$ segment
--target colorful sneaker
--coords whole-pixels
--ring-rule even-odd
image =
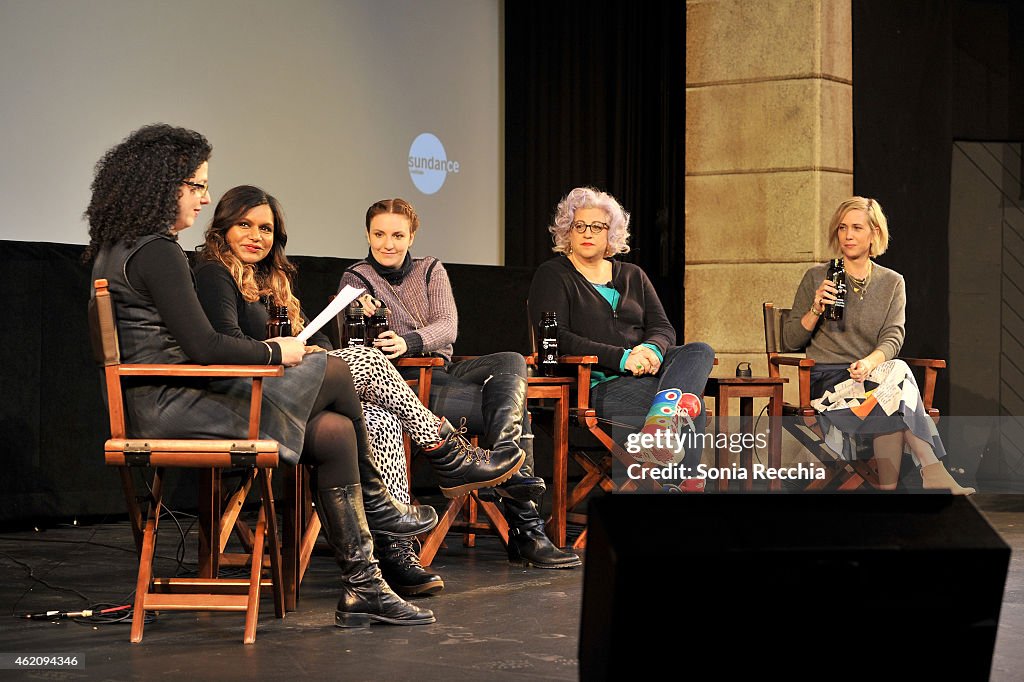
[[[701,404],[699,397],[691,393],[685,393],[675,387],[657,393],[640,432],[641,437],[646,434],[659,439],[660,444],[652,447],[642,447],[633,457],[639,462],[648,462],[656,464],[678,463],[685,453],[684,442],[684,435],[695,433],[693,418],[700,414]]]

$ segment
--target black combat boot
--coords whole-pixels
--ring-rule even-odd
[[[438,477],[440,488],[445,497],[454,498],[480,488],[495,486],[510,478],[521,466],[525,458],[525,453],[517,448],[513,451],[507,450],[497,457],[491,451],[474,447],[464,436],[465,426],[455,429],[446,419],[442,419],[439,428],[437,444],[421,448]]]
[[[404,538],[379,538],[375,542],[381,571],[386,581],[393,590],[404,597],[434,594],[444,588],[443,579],[439,575],[430,573],[422,567],[412,539]]]
[[[539,508],[547,487],[543,478],[532,475],[534,462],[533,451],[534,438],[533,434],[523,434],[520,438],[519,445],[526,454],[523,466],[508,480],[496,487],[477,490],[480,500],[491,502],[497,502],[504,498],[510,498],[534,502]]]

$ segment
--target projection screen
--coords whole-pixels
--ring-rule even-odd
[[[496,0],[181,0],[0,0],[0,196],[7,210],[0,239],[87,244],[87,227],[81,215],[88,201],[93,166],[105,150],[142,125],[160,121],[192,128],[207,136],[214,148],[210,171],[212,201],[237,184],[257,184],[281,200],[287,220],[290,254],[358,258],[366,254],[364,210],[377,199],[401,195],[415,205],[423,221],[413,251],[452,262],[501,265],[503,261],[503,101],[502,1]],[[187,250],[199,242],[213,211],[212,204],[180,239]]]

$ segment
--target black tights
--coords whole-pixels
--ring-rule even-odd
[[[359,483],[358,457],[367,453],[368,441],[361,407],[348,365],[340,358],[328,356],[324,379],[314,403],[307,426],[302,458],[302,463],[313,465],[315,489],[320,490],[345,486]]]

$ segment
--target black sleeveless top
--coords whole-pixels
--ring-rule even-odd
[[[213,330],[198,301],[188,260],[173,236],[148,234],[131,246],[120,243],[101,248],[93,266],[93,279],[107,278],[116,317],[122,363],[270,364],[271,353],[263,342],[223,335]],[[224,439],[246,437],[251,379],[181,380],[170,379],[137,384],[125,390],[129,432],[156,438],[194,437]],[[306,423],[324,376],[327,356],[320,353],[307,355],[300,365],[285,370],[285,376],[265,379],[260,436],[280,442],[282,459],[295,464],[301,454]],[[146,248],[146,258],[136,262],[159,263],[141,271],[133,269],[134,284],[146,283],[138,288],[129,281],[129,262]]]

